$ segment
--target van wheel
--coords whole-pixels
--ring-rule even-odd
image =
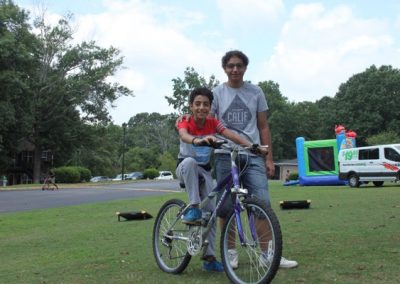
[[[356,174],[352,174],[349,176],[348,183],[349,181],[349,186],[355,188],[355,187],[359,187],[360,185],[359,178]]]
[[[383,185],[384,183],[384,181],[373,181],[373,184],[377,187],[379,187]]]

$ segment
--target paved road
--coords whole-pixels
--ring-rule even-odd
[[[14,190],[0,191],[0,213],[23,211],[35,209],[60,207],[62,206],[75,205],[121,199],[134,198],[146,196],[166,194],[170,192],[175,192],[179,191],[178,181],[174,180],[172,181],[148,181],[117,184],[104,184],[92,186],[68,188],[62,188],[61,184],[59,191],[43,191],[40,189]]]

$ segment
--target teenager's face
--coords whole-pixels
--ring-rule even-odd
[[[194,100],[192,104],[190,104],[190,109],[195,119],[205,119],[208,115],[210,111],[211,107],[210,101],[209,100],[207,96],[201,95],[197,95]]]
[[[246,72],[246,67],[243,62],[239,57],[234,56],[230,58],[225,67],[224,70],[228,77],[228,81],[236,83],[241,83],[243,80],[244,73]]]

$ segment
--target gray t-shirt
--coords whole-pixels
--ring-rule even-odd
[[[268,110],[268,106],[263,91],[259,86],[246,82],[239,88],[232,88],[226,83],[221,84],[213,89],[214,100],[212,104],[211,113],[215,115],[224,125],[226,127],[236,132],[253,143],[260,144],[260,134],[257,125],[257,113]]]

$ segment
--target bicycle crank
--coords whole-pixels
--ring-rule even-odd
[[[197,255],[201,250],[203,241],[202,240],[202,227],[200,226],[191,226],[189,230],[189,239],[187,245],[187,249],[189,254],[193,256]]]

